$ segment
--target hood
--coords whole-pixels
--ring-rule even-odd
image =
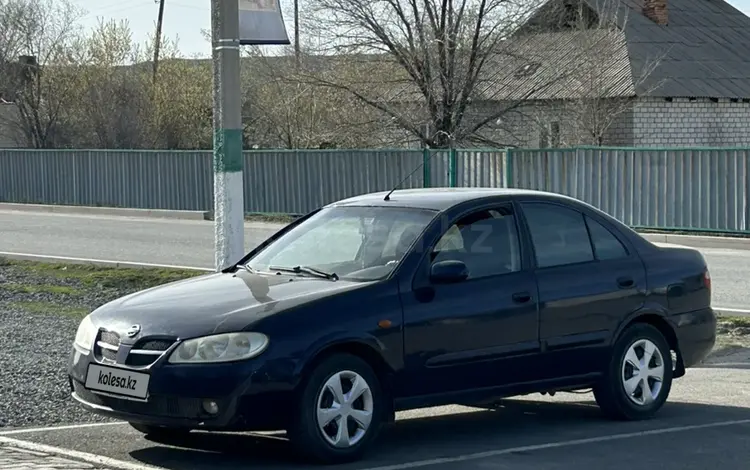
[[[180,338],[185,338],[240,330],[263,318],[313,300],[366,286],[368,282],[334,281],[318,278],[284,275],[272,275],[254,274],[243,270],[235,273],[214,273],[178,281],[131,294],[104,305],[91,314],[91,318],[96,326],[120,333],[123,343],[127,343],[127,336],[123,333],[131,326],[137,324],[142,328],[138,339],[151,335],[162,335]]]

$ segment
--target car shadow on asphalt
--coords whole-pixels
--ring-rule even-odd
[[[491,409],[472,409],[468,412],[402,419],[384,429],[376,445],[363,461],[335,467],[344,470],[363,469],[428,459],[451,457],[495,450],[619,434],[634,433],[650,430],[716,422],[748,417],[747,408],[676,402],[668,402],[655,419],[639,422],[616,422],[605,420],[589,394],[579,402],[558,402],[511,400],[504,401],[502,406]],[[131,451],[130,456],[139,462],[172,470],[209,470],[296,469],[308,467],[281,433],[274,435],[209,433],[195,432],[188,437],[175,441],[150,442],[154,445]]]

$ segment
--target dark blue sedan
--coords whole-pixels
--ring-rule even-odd
[[[591,206],[565,196],[534,191],[490,189],[421,189],[364,195],[328,205],[289,224],[229,269],[135,293],[100,307],[81,322],[70,359],[69,375],[73,398],[93,412],[129,421],[141,433],[171,438],[195,430],[237,431],[285,430],[299,450],[315,460],[332,463],[356,460],[371,446],[383,424],[393,420],[396,411],[436,405],[489,403],[513,395],[592,389],[604,416],[635,421],[653,416],[667,400],[672,381],[708,355],[716,339],[716,319],[711,307],[711,281],[705,260],[698,251],[678,246],[657,246],[618,221]]]

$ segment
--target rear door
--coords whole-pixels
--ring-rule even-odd
[[[545,373],[548,377],[582,375],[600,371],[608,355],[610,339],[624,316],[640,308],[645,300],[646,290],[646,274],[643,264],[633,248],[627,247],[627,241],[594,212],[586,213],[568,205],[549,202],[522,202],[521,206],[533,249],[540,307],[540,340],[544,355]]]

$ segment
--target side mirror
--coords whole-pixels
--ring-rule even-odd
[[[454,260],[447,260],[434,263],[431,267],[430,276],[431,281],[444,284],[447,283],[455,283],[463,281],[467,279],[469,274],[466,265],[462,261]]]

